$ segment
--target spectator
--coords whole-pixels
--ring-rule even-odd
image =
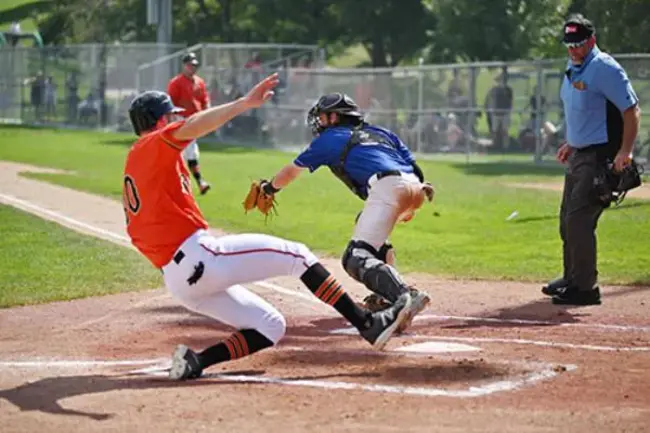
[[[65,85],[66,91],[67,115],[67,121],[70,123],[74,123],[77,119],[77,111],[80,98],[79,99],[78,92],[78,81],[76,72],[73,72],[67,77]]]
[[[36,121],[40,121],[42,117],[42,112],[43,100],[44,96],[45,84],[43,74],[40,70],[35,77],[31,81],[30,93],[30,97],[31,103],[34,109],[34,116]]]
[[[45,94],[46,116],[51,119],[56,116],[56,89],[57,87],[51,75],[46,78],[45,84]]]
[[[513,93],[512,89],[508,84],[508,77],[507,66],[503,66],[501,75],[498,79],[498,84],[493,87],[489,92],[486,98],[485,105],[486,113],[488,120],[488,124],[494,145],[498,148],[505,149],[509,143],[509,132],[511,111],[513,106]]]

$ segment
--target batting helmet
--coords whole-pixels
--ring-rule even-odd
[[[307,115],[307,122],[315,136],[319,134],[326,128],[321,125],[319,117],[320,113],[336,113],[345,118],[349,119],[355,124],[363,123],[364,117],[355,101],[347,95],[342,93],[331,93],[323,96],[312,106]]]
[[[137,96],[131,103],[129,110],[130,119],[136,135],[140,135],[144,131],[150,130],[154,128],[160,118],[167,113],[176,113],[184,111],[184,109],[174,106],[171,99],[167,93],[156,91],[146,91]]]

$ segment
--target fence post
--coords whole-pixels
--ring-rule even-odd
[[[542,159],[543,144],[542,141],[541,127],[544,121],[542,117],[543,110],[541,109],[542,105],[542,99],[544,82],[543,71],[543,65],[540,59],[535,60],[537,72],[537,85],[535,91],[536,104],[535,113],[535,120],[533,125],[535,136],[535,151],[534,160],[535,164],[541,163]]]
[[[423,66],[424,60],[421,56],[419,59],[418,76],[418,104],[417,119],[416,123],[417,127],[417,152],[420,153],[422,152],[422,126],[423,118],[422,120],[423,112]]]

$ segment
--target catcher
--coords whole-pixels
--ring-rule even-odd
[[[432,201],[434,193],[433,187],[425,181],[422,171],[407,147],[394,133],[386,129],[366,123],[356,103],[345,94],[335,93],[322,96],[308,112],[307,121],[311,128],[314,138],[309,146],[271,179],[253,183],[244,203],[245,211],[257,208],[266,215],[275,209],[275,194],[288,185],[305,169],[312,172],[325,165],[355,194],[366,203],[357,218],[353,234],[342,256],[342,264],[347,273],[354,279],[362,283],[373,293],[364,299],[365,308],[377,311],[394,304],[402,293],[410,292],[414,306],[414,313],[398,331],[403,331],[411,322],[414,316],[423,310],[430,301],[428,294],[417,290],[405,283],[395,268],[394,249],[388,240],[396,223],[410,221],[425,200]]]

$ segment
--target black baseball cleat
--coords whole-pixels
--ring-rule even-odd
[[[211,185],[205,181],[203,180],[201,180],[199,186],[200,193],[201,195],[205,195],[211,188]]]
[[[169,373],[169,378],[173,380],[180,380],[195,379],[200,377],[202,373],[202,369],[199,362],[198,355],[186,346],[184,345],[178,345],[174,353],[172,359],[172,364]]]
[[[372,313],[372,324],[368,329],[360,331],[360,335],[373,346],[376,350],[382,350],[388,341],[402,323],[409,319],[413,312],[414,306],[410,295],[408,292],[401,295],[393,305],[383,310]]]
[[[581,291],[574,287],[568,287],[566,288],[558,289],[559,293],[552,297],[552,303],[558,305],[575,305],[579,306],[600,305],[601,301],[599,287],[595,287],[594,289],[586,291]]]
[[[565,278],[561,277],[550,282],[541,289],[542,293],[549,296],[553,296],[559,293],[558,290],[566,288],[569,286],[569,282]]]

